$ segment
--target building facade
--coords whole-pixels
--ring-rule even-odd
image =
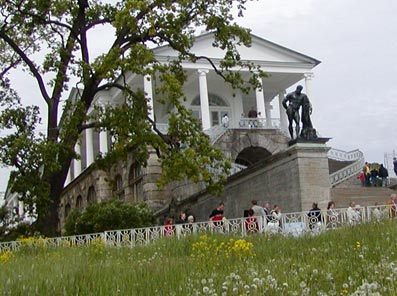
[[[214,145],[218,145],[233,162],[233,174],[288,148],[287,118],[282,103],[286,90],[300,82],[313,105],[317,99],[312,97],[311,86],[314,67],[319,64],[318,60],[253,35],[251,46],[239,48],[241,59],[253,62],[269,75],[259,81],[263,88],[247,93],[235,90],[218,75],[211,64],[204,60],[182,63],[188,78],[184,86],[184,93],[186,97],[185,105],[201,123],[203,129],[210,137]],[[93,129],[85,129],[75,150],[82,157],[73,161],[71,165],[60,205],[61,226],[72,208],[83,209],[91,202],[105,200],[116,197],[126,201],[145,201],[155,210],[164,209],[177,198],[190,196],[205,189],[202,184],[192,184],[188,182],[176,182],[160,189],[155,184],[162,172],[156,154],[151,150],[147,166],[142,168],[130,155],[125,161],[116,164],[108,171],[95,170],[91,165],[98,153],[107,153],[111,146],[111,137],[105,132],[97,132]],[[161,97],[153,93],[156,84],[161,83],[156,75],[143,77],[131,73],[127,78],[128,83],[144,90],[148,98],[148,103],[152,110],[150,116],[156,123],[157,128],[166,133],[168,122],[168,110],[173,107],[160,103]],[[197,37],[192,50],[196,55],[209,57],[217,67],[224,54],[221,50],[212,47],[213,34],[207,33]],[[111,89],[98,95],[95,99],[95,104],[123,104],[123,96],[120,90]],[[153,49],[157,60],[165,64],[178,55],[167,46]],[[223,135],[232,130],[240,131],[233,136],[241,140],[231,140]],[[246,78],[250,75],[248,69],[233,69]],[[255,133],[261,140],[253,144],[247,141]],[[75,95],[72,91],[71,98]]]

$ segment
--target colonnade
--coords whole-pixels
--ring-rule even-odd
[[[207,77],[210,69],[197,69],[198,75],[201,118],[203,130],[207,130],[211,128],[210,112]],[[265,114],[266,123],[266,127],[271,127],[271,110],[272,108],[270,100],[265,100],[265,97],[263,87],[256,89],[255,93],[256,111],[262,115]],[[84,131],[85,143],[85,163],[87,167],[93,163],[95,158],[94,149],[94,132],[93,128],[89,128]],[[143,81],[144,91],[148,99],[149,114],[149,118],[154,121],[154,104],[152,78],[150,75],[145,75]],[[283,130],[287,130],[288,122],[285,110],[281,103],[284,98],[287,91],[281,89],[278,94],[278,105],[280,112],[280,128]],[[99,131],[99,152],[103,154],[107,154],[109,144],[108,142],[109,138],[106,131]],[[311,92],[313,73],[304,73],[305,89],[304,91],[311,100]],[[81,159],[75,159],[73,162],[73,177],[76,178],[83,171]],[[82,155],[82,148],[79,142],[75,146],[75,151],[78,155]],[[69,171],[67,182],[68,184],[72,179],[72,172]],[[262,85],[262,78],[259,79],[259,84]],[[240,114],[234,114],[234,116],[240,116]]]

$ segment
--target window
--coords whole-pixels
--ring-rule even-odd
[[[65,219],[67,218],[71,210],[71,207],[69,203],[65,205],[64,214]]]
[[[114,187],[117,197],[118,195],[119,199],[124,199],[124,196],[123,183],[121,175],[118,174],[115,179],[115,189]]]
[[[96,192],[94,186],[90,186],[88,190],[87,201],[87,203],[88,205],[94,202],[95,202],[96,198]]]
[[[209,94],[208,97],[209,102],[209,106],[220,106],[227,107],[228,105],[222,98],[214,94]],[[198,95],[192,102],[191,106],[200,106],[201,104],[200,100],[200,96]]]
[[[220,125],[222,116],[223,117],[226,113],[231,121],[232,114],[231,109],[229,105],[225,100],[218,96],[214,94],[209,94],[209,114],[212,127],[213,126]],[[197,119],[201,119],[202,117],[200,105],[201,105],[200,96],[198,96],[191,102],[191,108],[193,117]]]
[[[132,196],[133,201],[136,201],[143,200],[142,187],[142,179],[143,173],[142,168],[139,163],[135,162],[130,166],[129,173],[129,186],[131,190]]]
[[[76,209],[79,209],[77,210],[82,211],[83,206],[83,202],[82,202],[83,200],[81,195],[79,195],[76,199]]]

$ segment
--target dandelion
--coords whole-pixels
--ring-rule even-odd
[[[300,288],[304,289],[306,287],[306,283],[303,281],[301,281],[299,285],[300,287]]]
[[[209,287],[205,286],[203,288],[203,293],[205,294],[209,293],[210,290]]]

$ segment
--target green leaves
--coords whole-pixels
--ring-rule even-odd
[[[143,203],[127,203],[114,199],[106,202],[90,204],[81,214],[78,210],[71,211],[68,216],[65,227],[66,235],[70,235],[101,232],[109,230],[139,228],[151,226],[154,220],[151,210]]]
[[[72,159],[80,157],[73,150],[83,130],[94,127],[98,131],[107,131],[112,139],[112,150],[105,156],[98,156],[99,167],[107,167],[130,154],[143,166],[149,157],[148,149],[155,149],[159,157],[163,171],[159,185],[186,178],[198,182],[204,182],[211,189],[221,190],[220,184],[226,179],[229,163],[220,151],[214,148],[198,123],[184,105],[187,74],[183,66],[184,62],[208,62],[214,70],[235,88],[247,89],[258,86],[257,76],[264,74],[247,61],[242,61],[237,49],[241,45],[250,46],[249,30],[240,27],[233,22],[233,6],[242,14],[246,0],[128,0],[104,3],[94,0],[59,0],[47,1],[20,0],[0,0],[1,7],[0,22],[0,86],[1,106],[5,108],[0,117],[0,130],[7,130],[7,134],[0,139],[0,160],[2,164],[14,167],[13,188],[31,205],[36,204],[40,220],[49,218],[48,205],[56,211],[66,176]],[[40,112],[35,106],[25,107],[31,98],[22,98],[21,105],[16,92],[11,89],[15,84],[9,74],[16,69],[21,69],[34,78],[47,110]],[[134,77],[141,77],[150,74],[153,80],[155,106],[163,103],[163,109],[168,109],[169,129],[167,134],[160,132],[150,118],[147,95]],[[198,31],[203,28],[213,32],[215,39],[213,45],[225,51],[224,60],[216,64],[208,57],[198,56],[191,50]],[[176,56],[166,61],[164,57],[156,56],[152,48],[167,45],[176,52]],[[231,71],[237,67],[244,67],[252,72],[252,79],[244,80],[239,73]],[[76,87],[65,106],[61,119],[58,113],[66,96],[65,91],[72,86]],[[37,130],[41,114],[48,115],[46,133]],[[100,26],[108,26],[116,35],[101,36],[96,29]],[[104,41],[101,48],[95,48],[94,41]],[[56,226],[53,219],[41,223]],[[95,106],[103,99],[104,106]],[[51,213],[53,218],[58,213]]]

